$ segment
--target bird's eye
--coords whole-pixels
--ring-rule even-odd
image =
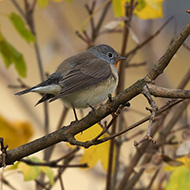
[[[108,52],[107,55],[109,58],[113,58],[114,55],[112,54],[114,53]]]

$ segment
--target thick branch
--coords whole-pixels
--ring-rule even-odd
[[[141,89],[144,85],[144,84],[143,80],[139,80],[134,84],[119,95],[115,97],[113,101],[105,104],[98,109],[89,113],[87,116],[79,121],[73,123],[68,126],[63,127],[54,132],[28,143],[14,149],[7,151],[6,162],[7,165],[12,164],[16,161],[21,159],[22,158],[32,154],[62,141],[68,141],[71,143],[73,142],[68,139],[70,139],[77,134],[87,129],[108,115],[116,111],[119,106],[119,105],[123,104],[139,94],[140,94],[141,90]],[[0,157],[0,166],[2,166],[2,157]]]
[[[75,122],[68,126],[60,128],[56,131],[38,139],[14,149],[7,151],[6,160],[6,164],[12,164],[16,161],[24,157],[44,149],[62,141],[68,141],[71,143],[73,142],[68,140],[71,139],[77,134],[87,129],[110,114],[116,111],[120,104],[124,104],[139,94],[140,94],[145,84],[150,81],[149,79],[154,80],[161,74],[168,64],[171,59],[179,48],[190,33],[190,24],[188,24],[182,32],[171,45],[163,56],[150,72],[144,79],[138,81],[114,98],[112,102],[106,103],[96,110],[91,112],[84,118],[79,121]],[[2,154],[0,160],[0,166],[2,166]]]

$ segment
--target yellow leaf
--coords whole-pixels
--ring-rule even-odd
[[[170,178],[167,185],[166,186],[166,190],[181,190],[190,189],[190,169],[189,171],[190,165],[190,158],[184,156],[175,160],[178,162],[184,163],[182,165],[176,166],[167,165],[164,169],[166,171],[170,171],[171,173]]]
[[[184,156],[177,159],[177,161],[179,161],[183,163],[184,163],[184,164],[188,169],[190,166],[190,158],[186,157],[188,156]]]
[[[163,169],[166,171],[171,171],[175,170],[175,169],[180,167],[184,167],[184,166],[188,168],[190,167],[190,158],[186,157],[188,156],[184,156],[182,157],[181,157],[175,160],[173,160],[182,164],[180,165],[176,165],[169,163],[171,162],[166,162],[166,164],[169,164]]]
[[[139,18],[144,19],[154,19],[163,17],[163,15],[162,4],[164,0],[145,0],[146,4],[146,5],[143,9],[139,11],[136,8],[134,12]]]
[[[14,170],[18,169],[18,165],[21,163],[19,161],[15,161],[17,162],[14,162],[14,164],[5,168],[7,169],[4,171]]]
[[[94,167],[97,163],[99,161],[101,162],[102,166],[105,170],[107,170],[108,164],[109,153],[110,141],[107,141],[107,142],[94,146],[89,147],[89,148],[84,150],[84,153],[80,161],[80,163],[87,163],[89,167],[90,168]],[[86,142],[84,141],[91,140],[99,134],[102,130],[101,126],[99,124],[95,124],[90,128],[83,132],[83,134],[80,134],[76,135],[76,139],[79,141]],[[105,134],[100,138],[104,138],[108,136],[109,135]],[[114,157],[115,159],[115,150],[114,151]],[[114,159],[113,163],[114,166],[115,161]],[[113,148],[115,149],[115,147]]]
[[[134,11],[134,15],[135,13],[139,18],[144,19],[154,19],[158,18],[163,17],[162,4],[164,0],[139,0],[139,2],[137,6]],[[130,0],[112,0],[113,10],[116,18],[117,17],[121,17],[125,16],[125,4],[126,2],[130,2]]]
[[[185,190],[190,189],[190,172],[189,168],[183,167],[185,166],[179,166],[181,167],[177,167],[172,173],[169,180],[168,184],[166,186],[166,190]]]
[[[32,127],[29,122],[17,121],[12,122],[5,118],[1,115],[0,116],[0,134],[4,139],[4,144],[9,146],[9,149],[12,149],[21,145],[28,142],[31,137],[32,137],[33,133]]]

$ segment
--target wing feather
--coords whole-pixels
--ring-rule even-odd
[[[84,59],[85,61],[79,66],[77,66],[72,69],[64,76],[62,78],[59,82],[59,84],[62,88],[62,89],[59,94],[52,98],[50,101],[53,101],[61,97],[63,97],[81,90],[90,87],[108,79],[112,74],[112,72],[110,66],[108,62],[104,60],[101,60],[94,56],[93,55],[93,59],[92,56],[88,58],[90,59]]]

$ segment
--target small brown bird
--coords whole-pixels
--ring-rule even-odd
[[[29,92],[35,92],[43,94],[43,97],[38,101],[36,105],[50,99],[49,103],[59,98],[61,99],[66,107],[72,107],[75,115],[75,119],[77,120],[77,116],[74,108],[85,108],[89,106],[95,106],[103,102],[108,96],[114,92],[117,86],[118,82],[118,74],[116,69],[114,65],[120,60],[127,59],[124,57],[120,57],[117,53],[113,48],[109,46],[104,44],[100,44],[89,49],[83,53],[70,57],[63,61],[54,73],[49,76],[46,80],[40,83],[33,87],[20,92],[16,93],[16,95],[22,95]]]

